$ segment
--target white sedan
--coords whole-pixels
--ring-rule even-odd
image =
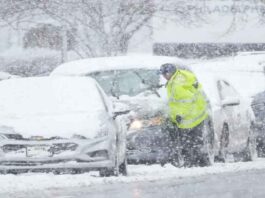
[[[81,171],[99,170],[101,176],[117,175],[120,173],[126,175],[126,145],[125,141],[126,127],[123,126],[119,115],[125,112],[113,112],[112,104],[108,99],[103,91],[94,79],[83,77],[74,77],[76,78],[62,77],[55,78],[47,77],[39,77],[35,78],[15,79],[6,80],[0,83],[0,158],[0,171],[5,172],[48,171],[53,171],[58,172],[68,170]]]
[[[202,84],[203,85],[203,89],[209,101],[209,108],[212,121],[212,126],[214,130],[214,141],[213,150],[214,156],[225,161],[233,160],[242,160],[246,161],[255,159],[257,157],[255,135],[253,131],[252,125],[255,118],[251,108],[246,100],[245,101],[227,79],[217,76],[210,72],[195,71],[197,77]]]

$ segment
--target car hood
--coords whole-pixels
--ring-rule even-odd
[[[101,123],[102,118],[99,116],[92,115],[88,112],[66,112],[68,113],[48,114],[22,115],[18,115],[0,116],[0,126],[6,126],[14,129],[14,131],[20,134],[25,138],[29,138],[33,136],[40,136],[45,138],[58,137],[66,138],[70,138],[74,135],[81,135],[87,138],[94,138],[102,126]]]
[[[123,96],[119,98],[121,99],[113,99],[114,105],[115,105],[115,109],[122,109],[126,108],[126,107],[137,115],[137,117],[150,117],[158,115],[156,114],[166,113],[167,111],[167,104],[166,99],[162,98],[160,98],[154,95],[149,95],[151,96],[133,96],[135,97]]]

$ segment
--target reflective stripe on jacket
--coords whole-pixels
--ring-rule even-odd
[[[200,84],[198,84],[197,80],[195,75],[191,72],[186,70],[177,70],[168,82],[167,85],[167,91],[169,103],[170,114],[170,118],[172,122],[176,124],[180,128],[189,129],[199,125],[202,121],[206,119],[208,115],[207,110],[207,100],[202,92],[202,88]],[[177,123],[177,116],[182,119]],[[195,84],[197,84],[197,89],[195,85]]]

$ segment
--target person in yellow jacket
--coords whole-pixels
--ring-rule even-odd
[[[173,142],[173,153],[172,160],[176,160],[180,164],[180,156],[183,157],[183,163],[182,165],[190,167],[191,166],[201,166],[208,165],[207,159],[201,158],[200,148],[201,148],[203,144],[203,131],[205,122],[208,120],[208,108],[207,99],[203,92],[201,85],[192,71],[188,69],[178,67],[174,64],[168,63],[162,65],[159,71],[167,81],[166,87],[167,91],[168,98],[169,112],[169,118],[171,126],[167,126],[166,129],[170,134],[171,139]]]

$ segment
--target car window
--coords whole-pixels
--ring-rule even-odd
[[[156,70],[136,69],[132,69],[128,70],[113,70],[109,71],[95,72],[88,75],[94,78],[95,78],[100,85],[103,89],[108,95],[117,96],[125,95],[134,96],[149,89],[151,88],[149,87],[154,87],[158,86],[160,77],[157,75]]]
[[[222,100],[229,97],[239,97],[237,92],[236,91],[228,82],[221,80],[219,81],[218,82],[218,88],[221,100]]]

